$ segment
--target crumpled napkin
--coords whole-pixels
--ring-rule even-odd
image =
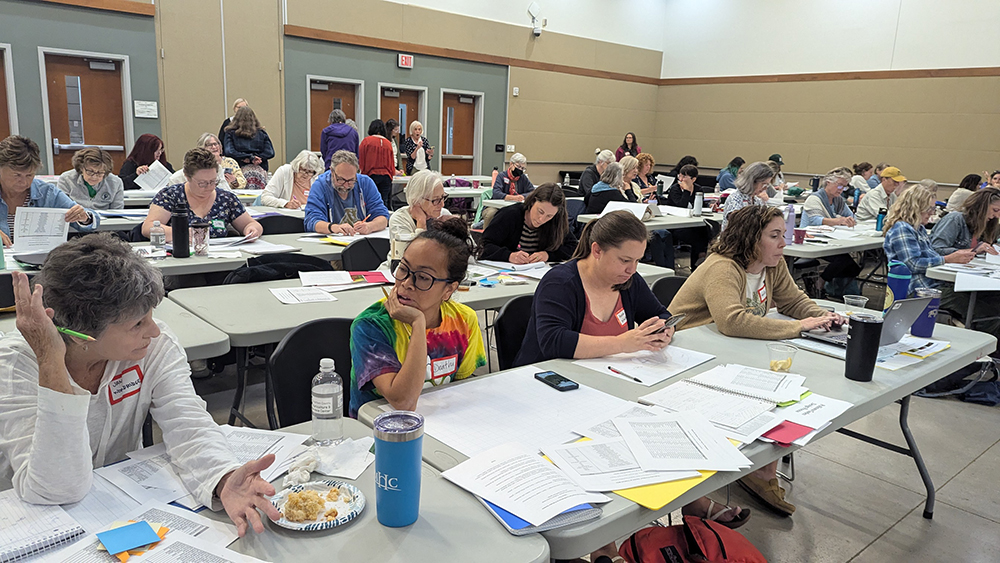
[[[324,475],[352,480],[356,480],[376,458],[370,451],[374,443],[374,438],[369,436],[356,440],[349,438],[334,446],[311,446],[292,463],[283,483],[285,487],[296,484],[301,484],[309,481],[311,472],[315,471]]]

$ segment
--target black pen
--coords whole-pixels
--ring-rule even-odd
[[[607,369],[614,373],[622,376],[627,377],[638,383],[643,383],[640,379],[625,373],[609,365]]]
[[[811,243],[824,244],[828,244],[828,242],[823,240],[809,239],[808,239],[804,242]]]

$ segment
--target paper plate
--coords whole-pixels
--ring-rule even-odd
[[[283,508],[289,493],[298,492],[305,490],[316,490],[322,497],[331,489],[335,487],[350,494],[352,498],[350,502],[345,502],[341,500],[334,502],[327,501],[327,508],[336,507],[339,515],[334,520],[317,522],[293,522],[286,519],[284,515],[274,523],[284,528],[302,531],[315,531],[328,529],[347,524],[362,512],[366,503],[365,495],[356,487],[346,482],[333,480],[322,480],[292,486],[280,491],[271,498],[271,502],[280,512]]]

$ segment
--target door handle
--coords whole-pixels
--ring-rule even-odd
[[[106,151],[117,152],[124,152],[125,148],[124,146],[116,145],[96,145],[76,143],[64,144],[60,144],[58,138],[53,138],[53,154],[59,154],[61,150],[70,151],[75,151],[87,148],[98,148]]]

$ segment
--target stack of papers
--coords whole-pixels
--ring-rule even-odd
[[[317,287],[291,287],[289,288],[269,288],[269,290],[282,304],[294,304],[337,301],[337,299],[326,291]]]
[[[647,386],[652,386],[694,367],[715,358],[715,356],[674,346],[670,346],[659,351],[645,351],[617,354],[607,357],[574,361],[574,364],[614,377],[630,381]]]
[[[457,485],[515,515],[533,525],[538,526],[566,511],[585,503],[601,503],[611,501],[609,497],[599,493],[587,492],[556,467],[542,459],[535,451],[520,444],[506,443],[487,450],[446,471],[442,475]]]
[[[157,160],[150,165],[147,172],[137,176],[134,182],[141,188],[155,194],[157,192],[168,184],[169,179],[172,174],[165,166]]]
[[[783,422],[773,429],[764,434],[761,439],[767,441],[772,441],[786,446],[791,444],[804,446],[833,420],[850,408],[854,405],[848,402],[817,394],[810,394],[798,403],[777,409],[775,413]]]
[[[479,264],[485,265],[503,271],[515,271],[521,273],[528,270],[539,269],[550,269],[549,265],[543,262],[538,262],[526,264],[514,264],[509,262],[486,260],[480,260]],[[490,275],[496,273],[492,271]]]

